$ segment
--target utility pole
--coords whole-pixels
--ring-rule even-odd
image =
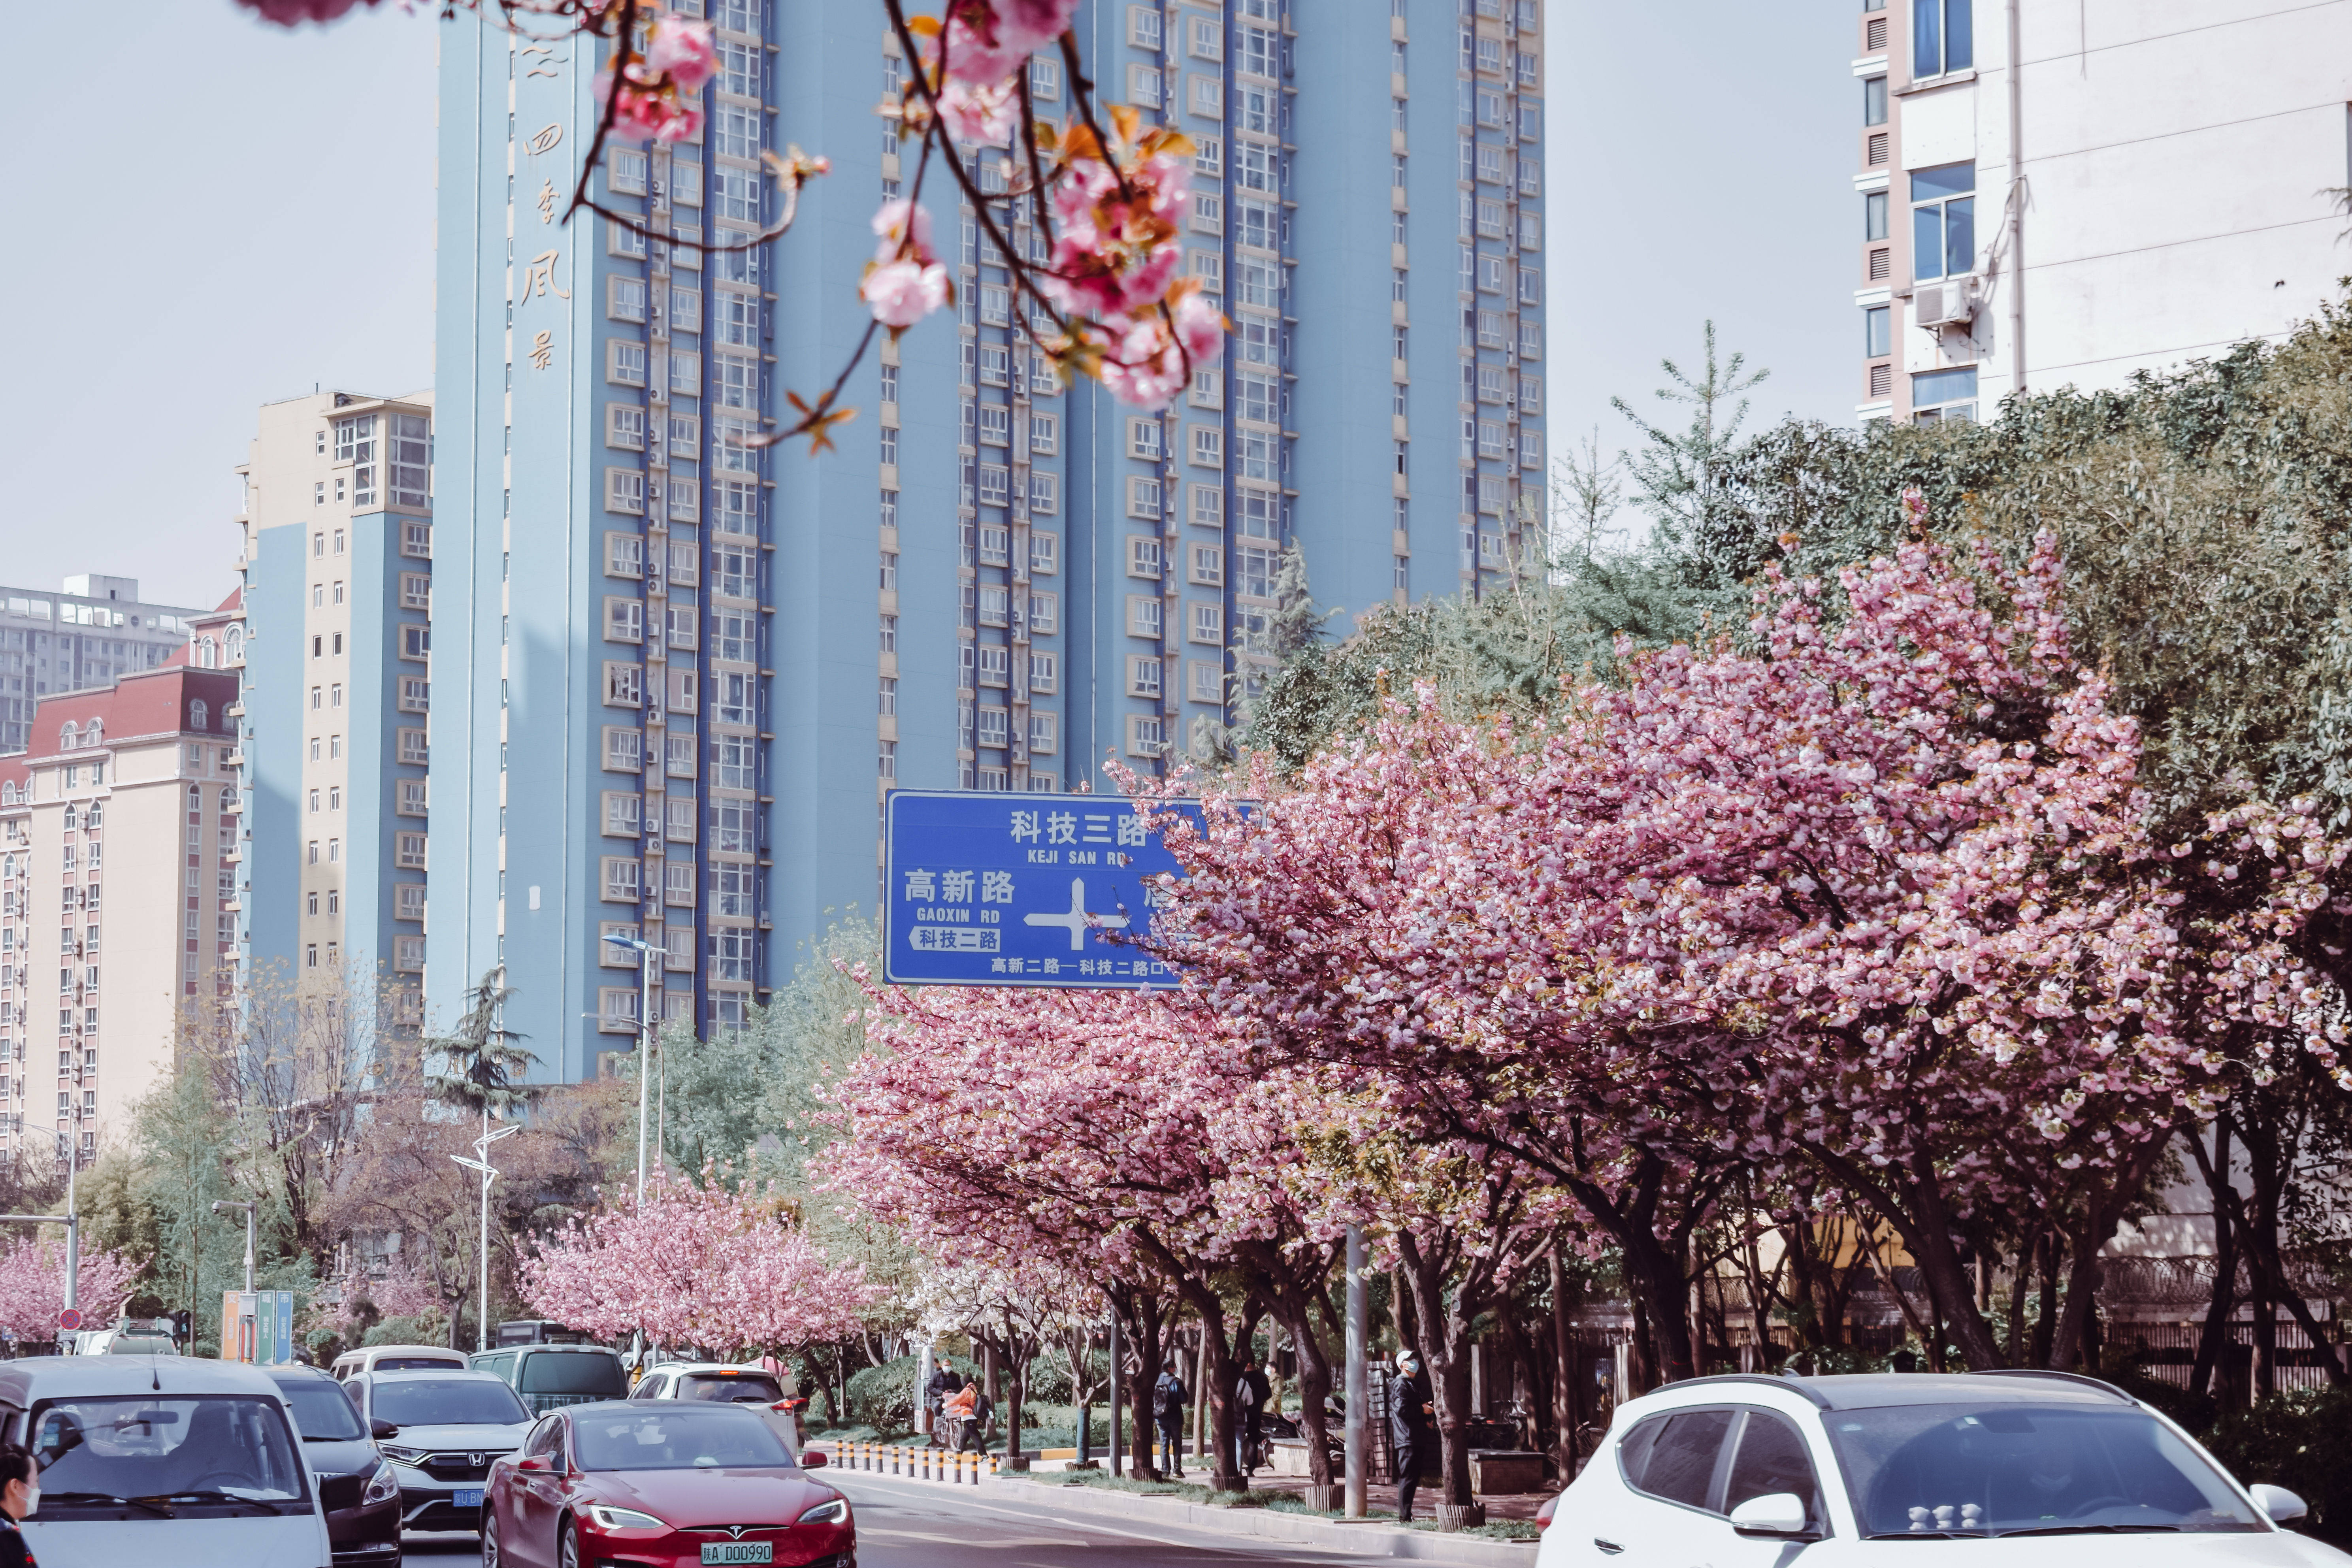
[[[249,1294],[256,1289],[256,1272],[257,1203],[251,1201],[216,1200],[211,1203],[211,1212],[217,1214],[228,1209],[238,1209],[244,1211],[246,1222],[246,1238],[244,1257],[244,1290]]]
[[[487,1162],[490,1145],[522,1130],[520,1123],[511,1123],[493,1131],[489,1128],[489,1111],[486,1101],[483,1110],[483,1135],[473,1143],[478,1158],[451,1154],[452,1161],[480,1173],[479,1285],[478,1298],[478,1350],[486,1351],[489,1348],[488,1307],[488,1265],[489,1194],[491,1182],[501,1173]]]
[[[654,1037],[652,1008],[655,954],[659,951],[643,939],[614,934],[605,936],[604,941],[638,953],[641,972],[640,1020],[637,1072],[640,1086],[636,1170],[636,1202],[642,1213],[647,1173],[647,1142],[651,1063]]]
[[[1346,1237],[1345,1319],[1346,1324],[1344,1447],[1345,1457],[1344,1518],[1361,1519],[1368,1515],[1369,1416],[1370,1394],[1367,1359],[1369,1320],[1366,1242],[1360,1226],[1349,1226]]]

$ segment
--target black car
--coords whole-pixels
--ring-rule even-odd
[[[399,1568],[401,1554],[400,1494],[396,1474],[380,1453],[342,1386],[325,1373],[308,1367],[282,1365],[267,1369],[286,1397],[317,1480],[327,1519],[334,1568]]]

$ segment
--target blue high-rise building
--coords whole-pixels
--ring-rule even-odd
[[[541,43],[457,16],[442,46],[429,1004],[446,1020],[480,974],[501,963],[516,993],[507,1016],[559,1077],[584,1077],[637,1028],[636,960],[604,937],[643,938],[665,952],[659,1014],[723,1027],[789,977],[800,942],[877,891],[880,796],[893,785],[1055,792],[1108,786],[1105,761],[1162,771],[1234,711],[1286,542],[1302,546],[1317,598],[1350,613],[1388,599],[1479,589],[1542,513],[1540,48],[1535,0],[1177,0],[1085,5],[1075,30],[1100,95],[1183,130],[1199,146],[1184,262],[1235,323],[1226,355],[1161,414],[1139,414],[1088,382],[1063,390],[1020,340],[1007,273],[944,179],[925,187],[940,247],[957,268],[959,308],[871,353],[848,384],[858,415],[823,456],[739,445],[832,381],[867,325],[854,289],[874,250],[871,215],[914,174],[880,108],[908,75],[878,9],[839,0],[708,0],[722,55],[697,140],[611,152],[593,194],[656,234],[725,244],[772,216],[757,154],[789,142],[832,158],[785,237],[751,250],[706,256],[599,218],[559,222],[596,113],[584,42]],[[1071,113],[1063,61],[1048,54],[1030,68],[1039,113]],[[1004,188],[1003,153],[971,151],[982,190]],[[1028,212],[1000,208],[1016,247],[1043,243]]]

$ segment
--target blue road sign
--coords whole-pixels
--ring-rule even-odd
[[[1181,870],[1155,831],[1148,834],[1131,802],[1115,797],[898,790],[887,797],[886,977],[890,983],[1088,988],[1171,987],[1178,978],[1169,967],[1111,936],[1141,933],[1152,910],[1146,878]],[[1176,805],[1199,820],[1199,806]]]

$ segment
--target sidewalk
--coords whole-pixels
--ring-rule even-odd
[[[1232,1535],[1318,1546],[1360,1556],[1454,1564],[1461,1568],[1532,1568],[1537,1542],[1400,1528],[1393,1518],[1394,1489],[1381,1484],[1367,1489],[1374,1518],[1355,1521],[1262,1507],[1209,1505],[1178,1495],[1135,1492],[1064,1482],[1056,1473],[1067,1461],[1045,1460],[1025,1476],[1000,1473],[1000,1456],[959,1455],[909,1446],[812,1443],[827,1453],[829,1464],[850,1473],[939,1487],[972,1487],[997,1500],[1042,1510],[1178,1526]],[[1544,1495],[1485,1498],[1490,1521],[1531,1520]],[[1298,1496],[1304,1479],[1261,1476],[1252,1483],[1255,1491]],[[1419,1512],[1425,1521],[1433,1508],[1434,1489],[1423,1484]]]

